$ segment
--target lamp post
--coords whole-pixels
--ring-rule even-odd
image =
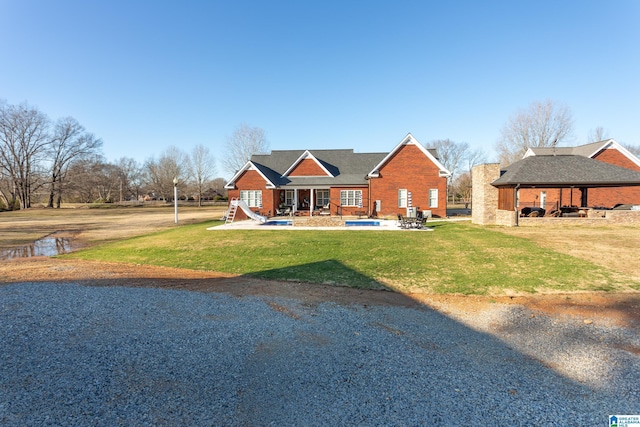
[[[174,195],[175,215],[175,224],[178,224],[178,206],[177,189],[177,185],[178,181],[177,177],[174,177],[173,181],[174,185]]]

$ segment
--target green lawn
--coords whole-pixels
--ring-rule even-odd
[[[66,256],[85,259],[157,265],[243,274],[261,278],[341,285],[362,288],[388,288],[404,292],[483,294],[503,294],[507,292],[541,292],[591,290],[617,290],[640,289],[639,283],[622,274],[574,257],[539,247],[530,240],[504,234],[495,229],[475,226],[468,223],[429,223],[436,229],[432,232],[422,231],[403,232],[340,230],[205,230],[219,221],[179,227],[170,230],[87,249]]]

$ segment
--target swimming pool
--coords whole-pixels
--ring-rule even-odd
[[[378,221],[345,221],[345,226],[380,226],[380,222]]]
[[[290,220],[270,220],[266,222],[261,225],[270,226],[292,226],[294,221]]]

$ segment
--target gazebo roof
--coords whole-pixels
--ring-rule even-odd
[[[527,157],[506,167],[501,173],[501,177],[491,183],[496,187],[519,185],[526,187],[604,187],[627,186],[640,186],[640,172],[603,162],[579,155],[549,155],[545,156],[533,156]]]

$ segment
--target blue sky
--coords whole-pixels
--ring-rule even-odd
[[[208,146],[217,158],[223,157],[225,140],[241,122],[265,129],[271,149],[352,148],[359,152],[388,152],[410,131],[421,143],[447,138],[484,150],[491,161],[495,159],[494,145],[507,118],[534,101],[549,99],[570,106],[575,120],[575,143],[586,143],[589,130],[602,125],[618,142],[640,145],[640,2],[635,0],[591,1],[322,1],[186,1],[0,0],[0,98],[11,104],[29,103],[54,118],[71,115],[104,141],[103,152],[109,161],[125,156],[144,162],[173,144],[187,152],[198,143]]]

